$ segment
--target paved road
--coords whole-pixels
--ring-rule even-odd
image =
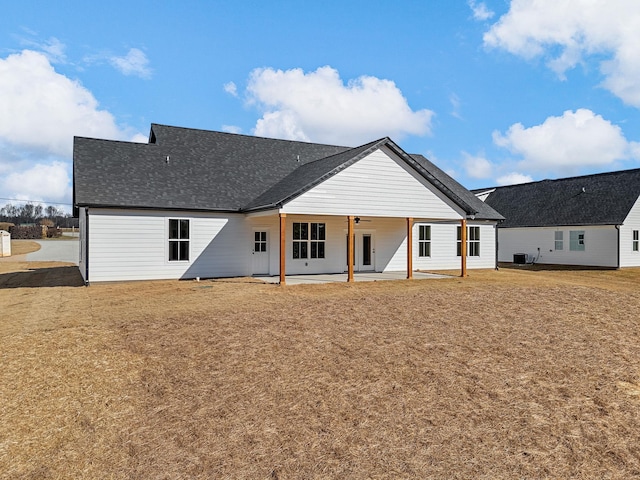
[[[78,240],[41,240],[43,241],[35,241],[41,245],[41,249],[35,252],[26,255],[26,261],[55,261],[73,263],[77,265],[79,262],[79,244]]]

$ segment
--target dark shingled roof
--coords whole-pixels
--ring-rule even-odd
[[[348,150],[344,147],[271,139],[249,136],[152,124],[149,144],[142,144],[82,138],[74,138],[74,205],[96,206],[238,211],[302,164]]]
[[[76,137],[74,141],[74,203],[75,207],[88,206],[222,211],[250,211],[279,206],[324,181],[382,146],[389,147],[468,214],[480,219],[500,220],[501,216],[421,155],[408,155],[388,138],[354,148],[264,138],[152,124],[149,143],[143,144]]]
[[[517,227],[570,226],[593,225],[618,225],[622,224],[640,195],[640,169],[629,170],[598,174],[499,187],[489,194],[485,202],[507,218],[500,226],[504,228]],[[474,190],[475,193],[488,192],[492,188]]]

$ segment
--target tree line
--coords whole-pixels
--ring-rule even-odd
[[[56,226],[62,228],[78,227],[78,219],[72,217],[72,215],[57,207],[52,205],[44,206],[42,204],[29,202],[24,204],[16,205],[9,203],[0,208],[0,222],[10,222],[16,225],[31,224],[51,224],[47,226]]]

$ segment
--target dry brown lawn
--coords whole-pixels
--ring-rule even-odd
[[[229,478],[271,479],[370,478],[639,478],[640,474],[640,271],[542,271],[506,269],[470,273],[467,279],[430,280],[280,287],[252,282],[147,282],[83,286],[76,268],[57,264],[0,263],[0,477],[13,479],[82,478],[144,479]]]
[[[22,255],[40,250],[40,245],[34,241],[26,240],[11,240],[11,250],[12,256]],[[10,257],[5,257],[5,260],[9,258]]]

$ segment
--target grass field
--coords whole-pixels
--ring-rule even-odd
[[[171,281],[83,285],[75,266],[4,262],[0,269],[0,478],[167,478],[319,479],[324,478],[626,478],[640,477],[640,270],[594,271],[515,270],[470,272],[470,278],[282,287],[246,281]]]

